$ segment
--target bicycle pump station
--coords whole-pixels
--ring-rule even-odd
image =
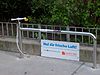
[[[18,49],[20,53],[20,57],[25,57],[25,55],[22,51],[22,42],[21,31],[34,31],[43,32],[47,32],[51,33],[49,32],[54,33],[59,33],[68,34],[77,35],[90,36],[93,40],[93,67],[95,70],[97,66],[96,63],[97,65],[96,58],[96,54],[97,56],[96,52],[97,48],[96,50],[96,36],[91,33],[87,32],[79,32],[69,31],[55,30],[47,29],[43,29],[29,28],[22,28],[21,26],[21,22],[19,21],[23,20],[26,20],[26,18],[17,18],[13,19],[10,20],[14,21],[18,21],[17,30],[16,41]]]
[[[11,21],[17,21],[18,22],[17,26],[17,30],[16,28],[17,32],[16,37],[16,42],[18,50],[20,54],[20,58],[23,58],[25,55],[22,50],[22,44],[21,31],[20,29],[21,23],[20,21],[23,20],[27,20],[27,18],[25,17],[23,18],[12,18]]]

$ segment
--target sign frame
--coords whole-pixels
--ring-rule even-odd
[[[58,41],[50,40],[41,40],[41,56],[49,57],[54,58],[64,59],[78,61],[80,60],[80,56],[79,58],[80,55],[79,52],[80,48],[79,47],[79,43],[69,42]]]

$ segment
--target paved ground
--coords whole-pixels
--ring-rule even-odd
[[[56,59],[49,58],[37,56],[30,56],[30,58],[24,57],[26,58],[18,58],[19,54],[8,52],[0,51],[0,75],[100,75],[100,66],[98,63],[98,68],[96,69],[92,69],[92,67],[91,69],[92,65],[91,63],[87,63],[79,62],[71,61]]]

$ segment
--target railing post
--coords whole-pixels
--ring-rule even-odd
[[[2,22],[2,35],[4,38],[4,27]]]
[[[8,27],[8,23],[6,23],[7,34],[7,38],[9,36]]]
[[[39,34],[38,38],[39,36],[39,40],[41,40],[41,31],[37,32],[39,33],[38,36]],[[38,28],[41,29],[41,25],[39,23]]]
[[[67,40],[69,43],[70,39],[70,34],[67,34]],[[68,32],[70,30],[68,25],[66,29]]]

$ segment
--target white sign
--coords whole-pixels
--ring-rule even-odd
[[[66,59],[71,60],[79,61],[79,43],[67,42],[58,41],[48,40],[41,40],[41,56],[51,57],[56,58]]]

